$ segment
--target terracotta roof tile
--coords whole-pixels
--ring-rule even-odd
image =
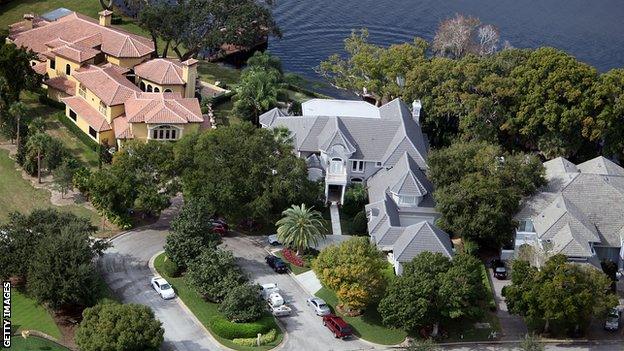
[[[118,28],[101,26],[95,19],[74,12],[55,21],[47,23],[39,22],[39,26],[30,30],[19,31],[18,29],[12,30],[11,37],[16,45],[26,47],[40,54],[45,52],[49,49],[45,44],[57,39],[61,39],[70,43],[79,42],[79,46],[92,47],[101,44],[101,52],[117,57],[141,57],[154,52],[152,40],[125,31]]]
[[[75,95],[76,89],[76,83],[64,76],[58,76],[60,77],[55,77],[47,80],[42,83],[48,86],[66,93],[67,94],[72,96]]]
[[[123,104],[129,97],[140,91],[139,89],[116,69],[111,66],[107,67],[101,67],[90,65],[74,72],[73,77],[103,101],[106,105],[111,106]]]
[[[64,45],[56,48],[52,50],[52,53],[69,59],[75,62],[81,63],[95,57],[100,51],[91,48],[85,47],[80,47],[73,44],[68,45]]]
[[[158,58],[143,63],[134,67],[135,74],[140,77],[151,81],[158,84],[178,84],[183,85],[185,82],[182,77],[182,64],[177,60]]]
[[[113,120],[113,125],[116,139],[132,139],[135,137],[129,127],[128,118],[124,115],[120,115]]]
[[[164,123],[181,124],[204,121],[199,104],[198,100],[194,98],[182,98],[179,94],[171,93],[140,93],[125,102],[125,110],[129,122],[134,123]]]
[[[47,70],[47,63],[45,62],[39,62],[33,66],[32,67],[35,72],[41,75],[45,75],[45,74]]]
[[[104,131],[110,130],[112,129],[110,125],[102,114],[98,111],[92,107],[82,98],[78,96],[63,98],[62,101],[72,109],[76,114],[82,118],[95,130],[99,132]]]

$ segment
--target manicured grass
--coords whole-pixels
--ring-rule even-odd
[[[24,330],[36,330],[42,332],[58,339],[61,337],[60,331],[49,312],[42,306],[37,304],[34,300],[15,290],[12,290],[11,298],[12,308],[12,319],[11,319],[13,328],[19,331]]]
[[[60,345],[42,338],[31,336],[25,339],[18,335],[14,335],[11,340],[11,350],[18,351],[37,351],[41,350],[52,351],[68,351],[70,350]]]
[[[311,269],[307,263],[305,267],[300,267],[295,265],[291,263],[286,259],[282,253],[282,251],[277,251],[279,252],[275,252],[275,255],[281,258],[289,267],[290,271],[296,275],[307,272],[307,271],[311,270]]]
[[[324,287],[314,295],[326,301],[331,307],[334,312],[342,317],[345,321],[351,325],[356,336],[371,342],[386,345],[394,345],[403,342],[408,334],[400,330],[387,328],[382,325],[381,321],[381,317],[374,306],[369,307],[362,316],[352,317],[346,316],[339,313],[336,308],[338,300],[334,292]]]
[[[155,260],[154,265],[159,274],[172,284],[178,296],[200,321],[211,333],[215,339],[224,345],[230,348],[243,351],[260,350],[269,350],[280,344],[284,336],[272,316],[268,317],[262,321],[272,324],[271,328],[276,329],[278,334],[276,340],[269,344],[258,347],[247,347],[234,344],[232,341],[221,337],[212,332],[211,327],[212,321],[216,319],[222,319],[226,318],[218,311],[218,304],[206,301],[196,292],[189,286],[184,276],[175,278],[166,274],[167,270],[165,267],[168,263],[164,253],[158,256]]]
[[[198,74],[200,79],[207,82],[212,83],[219,81],[226,84],[228,89],[232,89],[232,85],[236,85],[239,82],[241,70],[221,64],[205,61],[201,61],[198,66]]]

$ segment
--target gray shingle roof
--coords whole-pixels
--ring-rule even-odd
[[[449,237],[445,232],[426,221],[406,227],[395,243],[393,252],[395,260],[402,262],[408,262],[421,253],[427,251],[437,253],[441,253],[450,258],[453,255],[452,244]]]
[[[624,176],[624,169],[613,162],[601,156],[592,159],[578,165],[577,168],[583,173],[597,174],[604,175]]]
[[[284,117],[287,115],[279,109],[280,108],[275,107],[260,116],[260,124],[265,126],[269,126],[273,124],[278,117]]]
[[[569,224],[567,224],[559,230],[552,238],[553,247],[552,254],[558,254],[560,253],[568,256],[579,257],[591,257],[593,254],[590,246],[586,239],[578,235],[576,231],[572,230]]]

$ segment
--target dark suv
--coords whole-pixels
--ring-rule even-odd
[[[288,269],[287,264],[278,257],[272,255],[268,255],[264,258],[267,263],[275,272],[280,273],[286,273]]]
[[[351,337],[353,333],[351,328],[342,318],[337,316],[333,314],[323,316],[323,325],[327,327],[334,335],[337,338],[345,339]]]
[[[505,280],[507,277],[507,270],[505,264],[501,260],[497,259],[492,262],[492,267],[494,275],[497,279],[501,280]]]

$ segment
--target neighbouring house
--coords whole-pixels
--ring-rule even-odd
[[[519,225],[516,231],[514,254],[521,255],[526,248],[530,248],[532,264],[539,266],[549,255],[564,254],[572,262],[588,263],[599,268],[602,260],[610,260],[617,263],[620,269],[623,268],[624,214],[624,168],[603,157],[598,157],[576,165],[564,158],[560,157],[544,163],[548,184],[532,197],[525,199],[521,211],[516,215]]]
[[[423,251],[439,252],[449,257],[453,255],[452,244],[448,235],[433,224],[439,214],[434,210],[435,204],[432,196],[433,186],[426,176],[427,143],[420,126],[420,102],[414,102],[411,109],[398,99],[378,107],[363,101],[313,99],[302,103],[302,116],[289,116],[276,108],[260,116],[260,124],[265,128],[286,128],[291,131],[295,152],[307,162],[310,180],[324,180],[327,202],[343,203],[346,186],[351,183],[362,183],[367,186],[370,202],[366,207],[369,233],[373,242],[388,255],[388,260],[394,265],[396,274],[402,273],[402,264],[409,261]]]
[[[43,84],[49,98],[65,103],[67,117],[96,142],[121,148],[126,140],[177,140],[186,132],[210,127],[203,118],[195,93],[197,74],[197,60],[192,59],[182,62],[171,59],[151,59],[155,52],[152,40],[111,26],[112,11],[104,10],[99,13],[99,21],[72,11],[61,8],[41,16],[25,15],[23,21],[10,26],[8,40],[37,53],[38,60],[31,62],[34,70],[44,76]]]

